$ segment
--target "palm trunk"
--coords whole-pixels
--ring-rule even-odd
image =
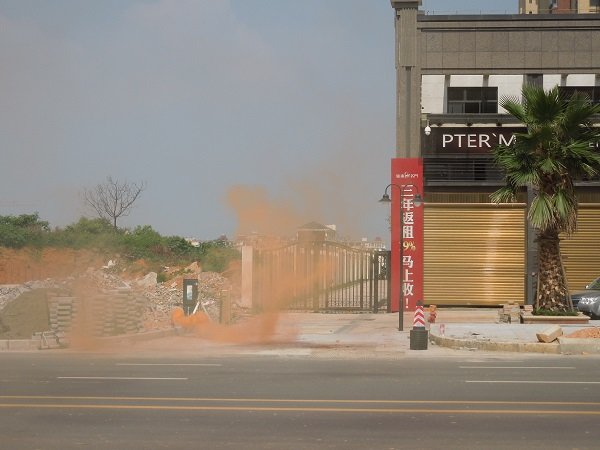
[[[557,232],[553,231],[549,231],[541,234],[538,238],[538,260],[539,264],[538,281],[538,289],[536,299],[536,309],[545,309],[555,311],[568,311],[572,310],[568,302],[568,291],[566,281],[565,273],[563,269],[560,251],[560,240]]]

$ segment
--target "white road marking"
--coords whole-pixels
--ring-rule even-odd
[[[110,377],[90,376],[84,377],[86,376],[65,376],[61,377],[57,377],[57,379],[70,379],[93,380],[168,380],[173,381],[188,380],[188,378],[160,377]]]
[[[220,367],[223,364],[209,363],[117,363],[116,366],[216,366]]]
[[[494,383],[499,384],[503,383],[514,384],[600,384],[600,381],[544,381],[522,380],[465,380],[466,383]]]
[[[576,367],[564,366],[459,366],[459,368],[464,369],[576,369]]]

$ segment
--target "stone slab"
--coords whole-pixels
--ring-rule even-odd
[[[539,316],[526,313],[521,313],[521,319],[523,324],[585,324],[589,323],[590,318],[582,313],[576,316]]]

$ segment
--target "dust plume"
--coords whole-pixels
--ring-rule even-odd
[[[237,214],[238,220],[237,235],[244,235],[255,233],[268,236],[292,236],[295,231],[303,222],[302,214],[294,209],[288,200],[271,200],[263,187],[233,186],[227,194],[227,201]]]
[[[181,308],[178,307],[173,310],[171,317],[174,325],[180,326],[186,330],[194,333],[197,337],[216,342],[232,344],[262,344],[294,340],[295,334],[293,330],[289,329],[280,334],[281,330],[278,330],[279,315],[275,312],[269,312],[263,313],[245,321],[231,325],[224,325],[212,322],[208,316],[204,313],[199,311],[193,314],[186,316]]]

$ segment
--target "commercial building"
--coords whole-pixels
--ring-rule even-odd
[[[519,14],[579,14],[596,13],[600,12],[600,0],[519,0]]]
[[[557,8],[544,14],[487,15],[465,16],[425,15],[419,11],[420,0],[390,0],[395,12],[397,90],[396,159],[422,161],[422,188],[425,201],[423,224],[423,300],[426,304],[495,305],[512,301],[532,303],[537,278],[534,233],[527,227],[526,208],[533,194],[523,190],[518,204],[491,204],[489,195],[503,184],[502,176],[491,160],[491,150],[496,144],[513,140],[513,133],[521,126],[498,105],[504,96],[519,97],[524,83],[537,84],[547,89],[557,85],[566,92],[586,91],[595,102],[600,102],[600,14],[552,14],[563,2],[554,2]],[[570,290],[580,289],[600,274],[600,183],[595,179],[577,185],[580,208],[577,234],[561,242]],[[597,7],[597,1],[579,1],[576,6]],[[392,169],[392,183],[399,182],[401,175]],[[392,253],[399,242],[392,237]],[[523,7],[531,3],[527,1],[519,3]],[[590,143],[600,149],[600,143]]]

